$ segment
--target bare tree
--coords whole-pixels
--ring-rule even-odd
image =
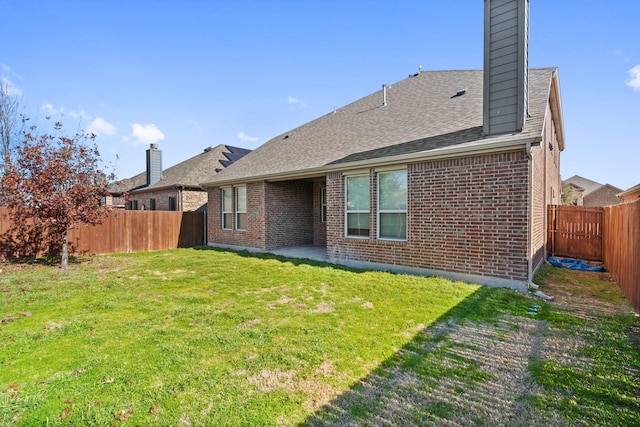
[[[19,95],[16,90],[5,81],[0,81],[0,176],[10,169],[12,164],[12,149],[16,146],[19,133],[19,127],[22,122],[20,112],[21,100]]]

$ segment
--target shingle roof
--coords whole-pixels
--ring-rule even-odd
[[[387,105],[382,105],[383,98],[381,90],[270,140],[214,177],[206,184],[215,184],[221,182],[248,180],[276,174],[286,174],[318,169],[328,165],[423,151],[486,140],[482,138],[483,110],[483,72],[479,70],[457,71],[424,71],[393,84],[387,90]],[[554,68],[543,68],[529,70],[529,117],[521,134],[541,136]],[[461,90],[467,90],[463,95],[455,96]]]
[[[563,180],[562,184],[571,184],[580,188],[584,190],[583,195],[586,196],[602,187],[603,184],[593,181],[577,175],[575,175],[570,178]]]
[[[112,185],[112,190],[124,191],[141,192],[171,187],[183,187],[196,188],[200,187],[200,183],[212,177],[218,172],[250,152],[250,150],[242,148],[225,145],[219,145],[215,147],[209,147],[199,154],[173,166],[163,170],[161,180],[149,186],[146,186],[146,171],[143,172],[131,178],[119,181]]]

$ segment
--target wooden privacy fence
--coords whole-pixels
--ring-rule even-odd
[[[633,305],[636,312],[640,314],[640,201],[636,202],[604,207],[604,240],[603,261],[611,276],[619,285],[626,297]]]
[[[102,223],[94,226],[79,226],[69,230],[67,238],[70,254],[75,255],[101,254],[119,252],[137,252],[198,246],[205,244],[205,214],[201,212],[149,211],[133,211],[117,210],[111,212]],[[46,255],[61,255],[61,244],[58,237],[47,230],[31,227],[27,230],[15,230],[11,223],[8,209],[0,207],[0,258],[15,258],[36,257]]]
[[[601,207],[563,206],[548,206],[548,245],[547,250],[550,255],[603,262],[612,277],[632,304],[635,310],[640,314],[640,202]]]
[[[586,260],[603,261],[603,215],[604,209],[600,207],[582,207],[550,205],[548,209],[548,240],[549,244],[548,251],[550,255],[568,257]]]

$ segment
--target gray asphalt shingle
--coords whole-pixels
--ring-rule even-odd
[[[382,105],[382,89],[376,92],[270,140],[222,171],[206,183],[249,180],[276,174],[293,174],[307,170],[316,170],[328,165],[383,157],[424,151],[477,141],[485,141],[482,136],[483,106],[483,72],[479,70],[463,70],[459,71],[424,71],[393,84],[387,90],[387,105]],[[554,68],[542,68],[529,70],[529,115],[521,135],[542,135],[544,119]],[[464,95],[453,96],[464,89]]]

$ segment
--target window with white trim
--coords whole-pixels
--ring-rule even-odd
[[[233,199],[233,193],[232,188],[221,188],[222,219],[222,229],[232,229],[233,209],[232,203]]]
[[[245,186],[235,187],[236,205],[236,220],[235,224],[237,230],[247,230],[247,200],[246,195],[247,195]]]
[[[347,237],[370,237],[370,179],[368,175],[361,176],[349,176],[345,177],[345,212],[346,218],[345,223]]]
[[[377,212],[378,238],[380,239],[405,241],[407,237],[407,171],[400,171],[382,172],[378,173],[378,207]]]

